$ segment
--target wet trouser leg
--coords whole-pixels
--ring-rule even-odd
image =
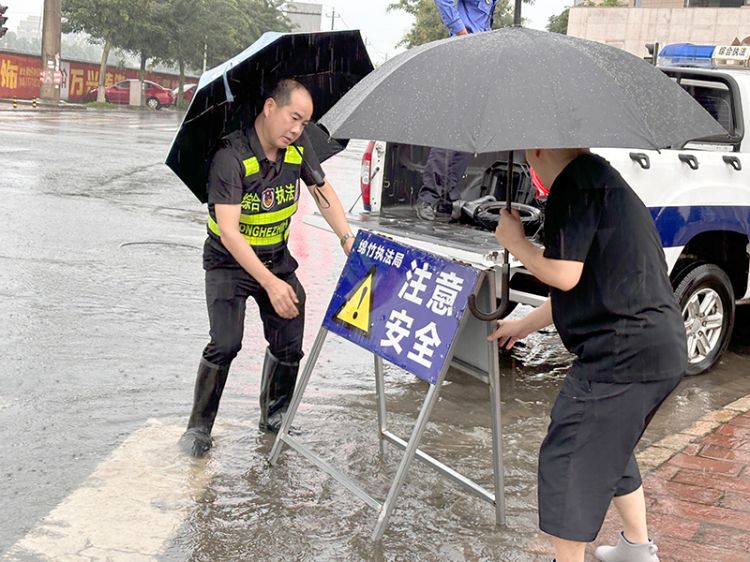
[[[260,406],[261,412],[259,426],[262,430],[276,432],[281,425],[282,415],[286,412],[293,395],[299,369],[299,362],[303,355],[302,344],[304,328],[305,293],[295,274],[282,278],[293,287],[299,301],[297,305],[300,313],[295,319],[283,319],[277,315],[264,291],[255,296],[259,306],[264,327],[264,332],[268,345],[265,356],[263,368],[260,395]]]
[[[245,309],[248,288],[241,282],[244,272],[228,269],[214,269],[206,272],[206,296],[210,328],[210,341],[204,350],[199,367],[195,385],[193,407],[187,430],[181,439],[182,447],[195,456],[203,456],[212,446],[211,433],[231,362],[241,348],[244,327]]]
[[[460,183],[467,169],[472,157],[471,153],[459,152],[438,148],[431,148],[428,157],[426,165],[422,175],[422,184],[417,199],[442,212],[451,212],[452,202],[458,200],[461,194]]]

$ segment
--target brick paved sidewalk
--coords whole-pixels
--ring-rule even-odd
[[[661,440],[639,454],[638,458],[644,477],[648,514],[649,532],[659,547],[659,557],[662,562],[750,562],[750,395],[704,417],[690,428]],[[587,549],[587,560],[593,561],[593,551],[596,545],[614,542],[621,527],[616,511],[612,508],[608,514],[597,541]]]

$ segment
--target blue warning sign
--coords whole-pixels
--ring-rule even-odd
[[[360,230],[348,258],[325,316],[323,324],[329,330],[403,368],[430,383],[435,383],[455,337],[470,294],[474,291],[479,275],[477,270],[398,243],[378,235]]]

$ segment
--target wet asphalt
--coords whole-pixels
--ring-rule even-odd
[[[208,336],[200,252],[205,233],[205,210],[163,163],[181,115],[173,111],[123,111],[0,112],[0,205],[6,224],[0,249],[0,433],[0,557],[16,559],[11,549],[36,529],[56,507],[90,481],[98,466],[152,420],[171,428],[184,426],[189,412],[195,369]],[[166,428],[163,457],[201,473],[203,483],[180,508],[183,515],[163,538],[162,546],[144,558],[158,560],[537,560],[529,545],[540,541],[536,526],[536,454],[547,425],[547,414],[570,359],[553,331],[534,335],[525,346],[501,357],[505,464],[508,528],[496,528],[492,507],[464,493],[423,465],[414,464],[381,546],[369,542],[376,514],[294,451],[286,450],[272,471],[265,460],[273,440],[257,431],[259,374],[265,348],[255,306],[248,307],[244,347],[232,368],[215,430],[216,446],[209,459],[196,464],[180,456]],[[371,356],[349,343],[329,337],[296,422],[304,428],[303,440],[382,499],[397,467],[400,453],[392,449],[379,456]],[[489,487],[492,476],[488,389],[483,383],[453,372],[432,415],[423,444],[426,451]],[[750,393],[750,314],[740,309],[735,338],[721,363],[711,373],[685,380],[660,411],[643,439],[643,447],[688,426],[705,414]],[[345,260],[335,237],[301,222],[315,207],[305,193],[290,242],[308,296],[306,350],[310,348]],[[428,385],[396,368],[387,368],[386,387],[393,431],[407,437]],[[349,149],[324,166],[347,209],[357,200],[362,142],[353,142]],[[141,473],[120,491],[124,498],[149,482]],[[127,554],[111,552],[85,559],[132,559]],[[130,521],[122,519],[120,531],[127,533]],[[107,503],[91,507],[106,513]],[[127,476],[127,457],[119,465]]]

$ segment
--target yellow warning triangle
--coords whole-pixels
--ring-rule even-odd
[[[372,288],[375,268],[372,268],[368,274],[352,291],[348,299],[336,314],[335,319],[362,332],[365,336],[369,335],[371,309],[373,301],[373,293]]]

